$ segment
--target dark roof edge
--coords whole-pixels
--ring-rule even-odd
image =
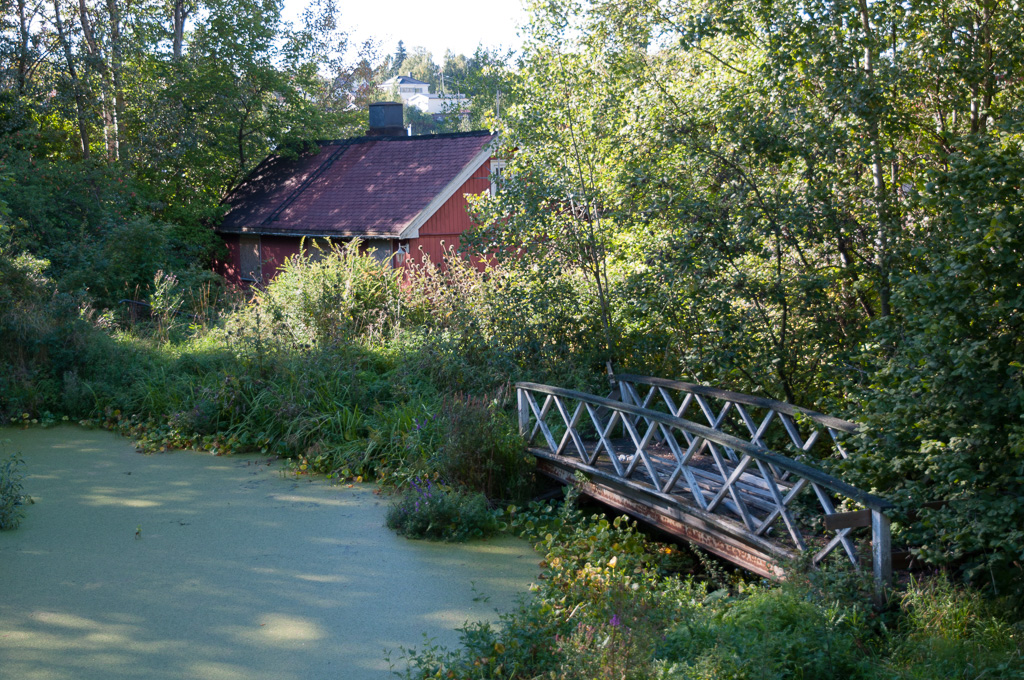
[[[329,145],[345,143],[355,144],[370,141],[407,141],[437,139],[444,139],[466,137],[479,137],[497,135],[489,130],[474,130],[476,131],[437,134],[419,135],[410,136],[406,135],[377,136],[367,135],[357,137],[327,140],[312,140],[312,143],[319,145]]]
[[[216,227],[214,231],[219,234],[263,236],[288,237],[296,237],[312,239],[367,238],[395,240],[407,240],[393,233],[382,233],[347,231],[342,231],[327,233],[313,233],[299,229],[293,230],[281,229],[273,230],[261,228],[261,224],[253,227]]]

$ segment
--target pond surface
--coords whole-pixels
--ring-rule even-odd
[[[456,628],[470,620],[496,620],[495,609],[507,612],[537,574],[539,557],[524,542],[506,539],[462,545],[426,543],[397,537],[383,526],[387,503],[368,485],[331,485],[322,480],[297,479],[264,458],[218,457],[190,451],[142,456],[125,439],[108,432],[67,426],[49,429],[0,429],[0,456],[18,452],[25,459],[25,492],[34,498],[19,529],[0,533],[0,678],[27,680],[148,678],[312,680],[322,678],[361,680],[392,677],[384,650],[397,662],[400,647],[422,646],[425,634],[448,647],[457,644]]]

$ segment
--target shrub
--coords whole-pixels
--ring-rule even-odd
[[[704,678],[719,677],[779,679],[788,678],[826,679],[871,678],[874,669],[858,646],[858,639],[864,636],[863,619],[851,615],[854,611],[840,605],[818,602],[793,588],[757,588],[744,598],[726,602],[710,611],[694,610],[694,616],[668,633],[659,654],[667,660],[680,663],[683,678]],[[724,670],[738,660],[740,664],[723,675]]]
[[[363,336],[378,336],[393,325],[397,318],[399,303],[398,271],[383,266],[373,255],[361,251],[362,243],[357,239],[342,246],[334,246],[318,253],[304,253],[288,258],[266,290],[258,295],[258,307],[262,307],[270,318],[280,323],[287,334],[298,343],[329,345]]]
[[[918,679],[951,677],[964,678],[1024,678],[1024,643],[1020,631],[993,615],[991,604],[985,601],[977,591],[954,587],[944,576],[929,580],[912,582],[905,593],[901,603],[904,614],[902,637],[895,645],[893,659],[896,666],[904,670],[903,678]]]
[[[28,498],[22,494],[22,475],[20,467],[24,462],[13,454],[5,460],[0,461],[0,530],[16,529],[24,515],[22,508]]]
[[[413,480],[411,487],[389,509],[386,519],[387,526],[401,535],[412,538],[460,542],[473,538],[481,538],[494,534],[500,527],[496,512],[489,508],[485,497],[478,493],[468,493],[446,488],[427,480]]]
[[[517,501],[528,495],[533,483],[533,459],[525,451],[525,443],[519,434],[515,422],[499,408],[500,397],[493,400],[463,395],[454,395],[443,400],[440,419],[446,431],[445,439],[431,462],[442,478],[485,494],[488,498]]]
[[[1024,596],[1024,573],[1019,566],[1024,549],[1024,431],[1024,306],[1021,299],[1024,288],[1024,205],[1020,199],[1024,179],[1024,135],[1018,131],[950,155],[948,167],[932,174],[920,201],[930,214],[914,242],[911,265],[894,284],[893,303],[900,317],[879,322],[880,348],[887,353],[869,391],[863,393],[866,429],[860,451],[845,464],[844,479],[862,488],[874,487],[908,511],[919,511],[925,501],[949,501],[943,508],[920,511],[920,521],[904,521],[896,538],[914,547],[923,561],[959,568],[979,586],[990,586],[996,594]]]
[[[50,263],[12,250],[6,242],[5,227],[0,223],[0,420],[25,412],[36,413],[55,408],[60,399],[63,374],[77,370],[83,362],[82,351],[94,335],[86,323],[80,319],[80,298],[58,292],[54,283],[44,273]]]

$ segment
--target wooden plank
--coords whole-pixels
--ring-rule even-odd
[[[888,596],[888,591],[892,583],[891,540],[890,521],[884,513],[876,510],[871,510],[873,571],[875,591],[874,596],[876,606],[883,607],[886,603]]]
[[[785,574],[779,564],[797,557],[795,553],[759,537],[753,536],[738,523],[682,503],[679,499],[638,487],[630,481],[613,478],[599,470],[572,463],[568,465],[554,460],[540,449],[530,449],[538,458],[538,472],[568,484],[578,485],[574,477],[575,470],[583,471],[590,479],[579,486],[582,492],[633,516],[639,517],[673,535],[696,544],[714,554],[765,577],[778,578]]]
[[[693,482],[701,492],[713,496],[722,489],[721,476],[698,469],[685,466],[684,473],[688,471],[694,477]],[[743,502],[762,512],[771,512],[775,507],[773,503],[755,487],[748,487],[738,481],[735,485],[738,491],[743,492]],[[737,507],[730,499],[721,502],[733,512],[739,514]],[[657,469],[667,477],[674,473],[674,468],[662,468]],[[701,497],[705,501],[701,505],[702,509],[712,512],[714,511],[708,509],[706,497],[702,493]],[[688,490],[696,497],[692,485],[680,489]],[[661,494],[676,495],[663,489],[657,489]],[[606,466],[598,465],[598,469],[604,470]],[[647,482],[636,482],[641,485]]]
[[[775,509],[774,500],[766,483],[759,475],[743,472],[735,486],[746,494],[744,498],[746,502],[754,504],[759,510],[769,512]],[[719,492],[723,483],[722,475],[715,469],[707,469],[691,464],[681,466],[680,474],[688,478],[692,477],[695,484],[698,478],[704,482],[698,485],[712,495]],[[649,453],[651,460],[661,477],[678,479],[677,473],[678,467],[675,458],[667,453]],[[596,460],[590,455],[590,465],[604,469],[610,466],[607,462]],[[616,456],[620,453],[631,456],[635,453],[628,447],[623,448],[615,447]],[[791,485],[784,484],[783,488],[788,491]],[[662,487],[661,493],[670,493]],[[693,493],[692,485],[689,492]],[[618,476],[628,477],[623,474]],[[706,509],[706,505],[701,506]]]
[[[517,389],[518,415],[518,422],[519,434],[525,438],[527,437],[529,424],[530,410],[527,404],[527,394],[525,390],[521,389]]]
[[[775,509],[774,501],[763,479],[750,473],[743,472],[739,481],[735,482],[735,486],[746,494],[744,500],[755,505],[758,509],[768,512]],[[719,492],[722,486],[722,479],[721,474],[714,470],[707,470],[691,465],[683,465],[681,472],[684,476],[695,476],[705,481],[698,485],[712,495]],[[674,477],[677,469],[675,458],[665,454],[651,454],[652,463],[660,476],[667,478]],[[591,465],[603,469],[610,467],[609,463],[594,460],[591,455]],[[624,449],[622,453],[632,456],[632,452]],[[658,489],[663,493],[670,493],[662,489]],[[618,476],[627,477],[624,473]],[[692,486],[689,491],[693,493]],[[615,454],[618,455],[618,447]],[[692,481],[697,482],[696,478]]]
[[[856,511],[837,513],[824,516],[823,523],[825,528],[832,531],[836,531],[846,528],[855,528],[871,526],[871,510]]]

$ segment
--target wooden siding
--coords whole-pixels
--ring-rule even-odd
[[[242,284],[240,273],[239,237],[235,234],[226,234],[222,236],[227,252],[227,257],[222,260],[219,259],[214,261],[214,271],[225,278],[229,285],[238,286]]]
[[[280,266],[291,256],[299,253],[301,239],[294,237],[270,236],[261,236],[262,280],[264,285],[270,282],[276,274]]]
[[[426,221],[419,231],[420,237],[409,241],[410,258],[418,262],[425,254],[432,262],[441,263],[446,250],[459,247],[461,233],[474,226],[468,211],[468,203],[464,195],[469,194],[475,195],[490,191],[490,159],[487,159],[474,173],[439,210]]]
[[[260,236],[260,250],[262,262],[262,283],[266,284],[273,278],[279,268],[287,258],[299,252],[300,239],[291,237]],[[240,240],[239,235],[233,234],[222,235],[229,255],[224,261],[216,261],[214,267],[215,271],[226,279],[229,285],[247,288],[253,283],[241,278],[241,263]]]

